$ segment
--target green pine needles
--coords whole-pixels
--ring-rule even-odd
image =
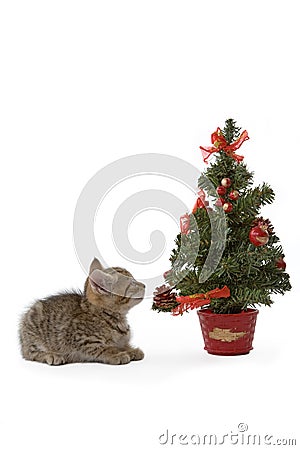
[[[237,139],[240,135],[241,127],[237,127],[236,125],[236,121],[235,121],[232,119],[227,119],[225,123],[225,126],[223,130],[222,131],[223,136],[224,136],[227,143],[230,144]]]
[[[197,185],[206,192],[212,205],[222,196],[222,201],[232,203],[232,211],[225,213],[225,244],[221,242],[222,232],[224,238],[224,232],[217,209],[223,206],[214,206],[209,215],[205,208],[198,208],[194,214],[195,221],[191,221],[190,230],[187,234],[178,234],[170,259],[172,267],[165,280],[178,290],[178,295],[183,296],[207,292],[227,285],[230,290],[230,298],[217,298],[211,300],[210,307],[215,313],[238,313],[251,306],[264,304],[270,306],[273,302],[270,295],[277,293],[283,294],[291,289],[289,276],[285,270],[284,255],[282,247],[269,221],[265,221],[259,216],[261,207],[274,201],[274,193],[271,187],[266,183],[253,188],[253,173],[249,171],[244,163],[236,161],[226,150],[220,149],[216,154],[215,160],[200,177]],[[215,245],[224,248],[223,254],[214,271],[203,283],[199,282],[199,276],[207,259],[211,243],[212,220],[217,231],[214,235]],[[267,243],[256,245],[250,242],[249,235],[252,228],[262,223],[270,236]],[[235,142],[240,136],[241,128],[236,126],[235,120],[229,119],[225,124],[222,134],[228,144]],[[224,178],[229,178],[231,183],[224,196],[219,195],[216,190]],[[191,253],[195,253],[193,264],[185,264]],[[238,198],[234,200],[230,199],[229,194],[233,191],[238,191]],[[199,233],[200,241],[195,251],[196,233]],[[221,229],[218,236],[218,225]],[[215,263],[212,257],[211,264]]]

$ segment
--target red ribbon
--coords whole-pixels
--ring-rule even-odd
[[[218,129],[211,135],[211,141],[213,146],[204,147],[200,146],[199,148],[201,149],[204,162],[207,163],[207,159],[208,159],[210,155],[221,150],[225,151],[226,153],[238,162],[241,162],[244,158],[244,156],[238,155],[235,154],[235,151],[240,148],[243,143],[244,142],[249,139],[248,133],[245,129],[240,136],[236,141],[231,144],[228,144],[220,128],[216,128]]]
[[[198,192],[198,197],[195,204],[193,209],[192,211],[193,215],[197,210],[199,208],[204,208],[206,209],[209,204],[209,202],[205,200],[206,196],[204,190],[200,189]]]
[[[196,309],[209,304],[212,298],[226,298],[230,297],[230,290],[226,285],[221,289],[217,288],[206,293],[201,293],[195,294],[188,296],[180,296],[176,298],[176,301],[181,303],[175,307],[172,311],[172,315],[175,316],[181,315],[185,312],[190,309],[191,310]]]
[[[190,217],[188,213],[187,213],[180,217],[180,229],[182,234],[187,235],[189,233],[190,229]]]

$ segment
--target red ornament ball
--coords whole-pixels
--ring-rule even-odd
[[[226,201],[222,198],[218,198],[216,202],[215,201],[215,205],[219,207],[223,207],[223,206],[225,202]]]
[[[229,178],[223,178],[221,181],[221,185],[226,188],[230,187],[231,183],[231,179]]]
[[[217,194],[221,196],[224,196],[226,193],[226,187],[222,186],[218,186],[216,190]]]
[[[282,270],[285,270],[286,268],[286,263],[283,258],[284,257],[280,257],[276,262],[276,267]]]
[[[266,245],[269,240],[269,234],[265,227],[263,226],[255,226],[250,230],[249,237],[251,243],[256,247]]]
[[[229,202],[225,202],[223,205],[223,209],[226,213],[230,213],[232,211],[233,207],[233,205]]]
[[[239,197],[239,192],[236,190],[234,190],[229,193],[229,198],[232,200],[237,200]]]

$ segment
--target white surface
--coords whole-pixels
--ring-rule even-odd
[[[166,448],[157,439],[167,428],[173,433],[235,433],[240,422],[248,424],[250,433],[272,434],[280,438],[297,436],[295,406],[299,401],[299,335],[299,246],[298,207],[299,175],[298,152],[299,100],[298,27],[297,2],[219,1],[202,2],[152,1],[73,2],[61,0],[51,2],[29,1],[3,1],[0,8],[1,67],[0,78],[1,102],[1,258],[2,300],[1,323],[1,394],[0,441],[4,449],[111,449]],[[146,152],[159,152],[177,156],[203,168],[198,146],[210,144],[210,133],[232,115],[248,131],[251,138],[240,150],[258,182],[267,180],[276,192],[276,202],[266,210],[285,248],[287,266],[294,289],[284,297],[278,296],[272,309],[263,308],[259,314],[253,352],[245,357],[214,357],[205,353],[197,317],[194,313],[178,319],[151,312],[149,299],[131,312],[130,319],[136,344],[145,350],[146,359],[120,368],[93,364],[52,367],[23,361],[19,353],[17,339],[17,321],[24,308],[35,299],[66,288],[83,286],[85,276],[76,258],[72,240],[72,223],[75,204],[83,186],[98,169],[123,156]],[[168,253],[160,261],[162,272],[168,267]],[[103,236],[103,252],[109,244],[109,237]],[[169,448],[182,448],[178,442]],[[111,203],[112,215],[116,205]]]

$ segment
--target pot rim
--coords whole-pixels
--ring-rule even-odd
[[[209,308],[205,308],[207,309],[198,309],[197,312],[198,315],[204,314],[211,315],[220,316],[235,317],[243,315],[252,315],[250,314],[256,315],[259,313],[258,309],[254,308],[247,308],[247,310],[246,311],[242,311],[239,313],[229,313],[231,314],[223,313],[215,313]]]

